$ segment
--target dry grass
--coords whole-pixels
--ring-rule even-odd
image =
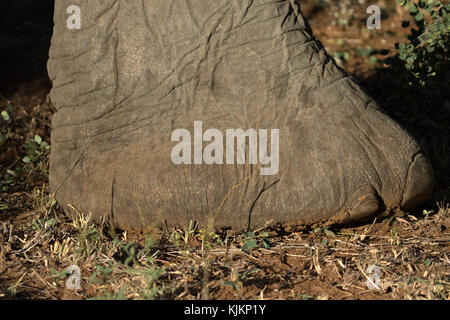
[[[215,233],[191,224],[182,230],[162,231],[155,234],[131,234],[110,228],[104,224],[93,224],[83,215],[77,212],[75,219],[70,220],[57,211],[51,198],[45,193],[30,195],[37,207],[19,223],[9,224],[3,221],[0,225],[0,264],[2,268],[0,294],[1,298],[84,299],[91,298],[114,299],[382,299],[450,299],[450,261],[448,255],[450,244],[450,208],[442,203],[436,213],[427,213],[421,216],[402,214],[369,225],[337,230],[317,228],[308,232],[284,234],[280,231],[265,230],[266,247],[258,236],[255,248],[244,251],[242,247],[249,235],[236,234],[229,230]],[[66,285],[69,275],[64,272],[71,265],[80,266],[82,276],[81,290],[69,290]],[[369,290],[366,283],[371,274],[366,274],[367,266],[376,264],[381,270],[381,290]],[[264,234],[262,230],[255,236]]]

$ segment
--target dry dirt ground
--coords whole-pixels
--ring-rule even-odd
[[[47,188],[49,151],[43,141],[50,143],[51,118],[54,109],[47,96],[51,86],[45,72],[45,66],[51,32],[51,6],[30,9],[34,14],[25,13],[7,25],[2,18],[0,25],[6,31],[0,38],[2,49],[0,56],[0,111],[7,111],[9,116],[0,118],[0,135],[8,138],[0,141],[0,299],[295,299],[450,299],[450,209],[447,201],[450,195],[449,109],[427,107],[416,109],[403,99],[409,95],[391,84],[394,80],[382,59],[395,54],[394,42],[405,42],[409,30],[400,27],[401,20],[409,18],[392,1],[380,2],[383,7],[382,30],[368,31],[365,26],[367,4],[354,6],[354,12],[340,12],[327,1],[304,1],[303,9],[317,37],[344,68],[353,74],[386,111],[412,133],[428,153],[436,172],[436,190],[426,203],[410,212],[386,212],[366,224],[327,229],[319,225],[294,233],[278,228],[270,228],[237,234],[230,230],[211,231],[193,222],[181,229],[150,230],[142,234],[128,234],[104,224],[94,225],[74,208],[77,218],[71,221],[59,210]],[[73,265],[80,267],[81,282],[79,290],[68,290],[67,281],[72,281],[77,274],[66,270]],[[374,265],[380,269],[380,283],[368,268]]]

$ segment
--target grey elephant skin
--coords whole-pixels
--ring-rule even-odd
[[[347,73],[338,67],[315,38],[303,16],[298,1],[240,0],[82,0],[55,0],[55,24],[47,70],[54,85],[50,96],[57,110],[53,118],[50,185],[61,207],[71,215],[75,209],[96,219],[107,218],[119,228],[138,230],[151,226],[171,225],[182,226],[192,220],[218,228],[229,227],[239,230],[267,225],[281,225],[291,228],[318,223],[341,224],[369,218],[382,211],[395,208],[408,209],[424,201],[433,190],[433,174],[430,164],[415,141],[397,124],[383,113],[376,104]],[[272,175],[260,175],[261,164],[174,164],[170,155],[177,143],[170,138],[179,127],[194,132],[194,121],[202,121],[203,128],[215,128],[223,132],[231,128],[279,129],[279,171]],[[69,5],[78,5],[81,10],[81,29],[69,30],[66,22]]]

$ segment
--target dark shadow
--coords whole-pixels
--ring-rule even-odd
[[[427,202],[418,207],[419,209],[435,205],[437,201],[450,200],[450,84],[440,78],[434,84],[424,87],[416,85],[409,85],[407,77],[408,72],[401,67],[403,63],[396,56],[388,60],[393,67],[379,69],[371,76],[357,79],[368,94],[374,98],[382,109],[414,137],[430,160],[435,174],[435,185],[434,192]]]
[[[47,63],[53,26],[53,20],[54,0],[18,0],[16,1],[3,1],[1,7],[0,16],[0,94],[7,97],[15,92],[20,84],[34,80],[46,79],[46,85],[50,88],[46,67]]]

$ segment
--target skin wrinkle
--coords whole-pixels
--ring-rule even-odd
[[[391,163],[383,152],[380,153],[383,158],[384,162],[388,163],[392,173],[395,174],[397,179],[392,179],[395,181],[402,181],[401,176],[401,175],[397,170],[396,166]],[[358,126],[355,122],[355,124],[361,132],[365,132],[360,128],[362,127]],[[358,113],[361,114],[359,110],[355,109],[353,110]],[[361,120],[364,121],[364,117],[361,117]],[[366,121],[366,126],[371,126],[367,123]],[[379,147],[375,145],[375,149]],[[377,190],[380,192],[381,192],[381,190]],[[361,100],[363,100],[362,97]],[[369,139],[368,136],[367,139]],[[369,140],[372,141],[372,139]]]
[[[86,54],[90,53],[94,50],[96,50],[92,47],[89,48],[76,55],[62,55],[58,57],[49,57],[52,58],[54,60],[75,60],[82,57]],[[87,73],[86,72],[78,71],[74,73],[71,74]]]
[[[248,4],[245,8],[241,19],[241,24],[242,22],[246,17],[249,11],[253,5],[254,4],[254,0],[250,0]]]
[[[380,149],[373,141],[370,137],[366,135],[359,125],[353,121],[353,118],[352,121],[357,128],[361,130],[365,136],[365,137],[368,142],[373,144],[373,146],[377,152],[376,154],[382,158],[384,162],[386,162],[390,164],[390,168],[392,169],[392,165],[389,162],[387,158]],[[379,195],[382,191],[382,184],[383,186],[382,180],[380,176],[380,173],[374,163],[371,157],[369,157],[371,164],[375,171],[377,175],[377,180],[376,189]],[[399,174],[394,170],[391,171],[396,174],[398,179],[399,178]],[[369,125],[366,121],[366,126],[370,127],[369,126]],[[364,117],[361,117],[362,121],[364,120]]]
[[[189,0],[182,0],[182,2],[185,6],[186,8],[191,21],[195,26],[197,29],[198,32],[200,29],[199,25],[196,19],[194,19],[194,16],[191,9],[191,5],[189,4]]]
[[[411,172],[410,171],[414,164],[416,160],[417,156],[422,155],[423,157],[423,152],[419,151],[418,151],[412,155],[412,158],[409,164],[408,168],[406,172],[405,179],[405,181],[406,183]],[[405,182],[405,186],[403,188],[401,195],[400,204],[404,204],[404,198],[407,187],[408,187]]]
[[[377,186],[380,186],[381,182],[380,176],[376,166],[372,159],[375,158],[379,158],[375,156],[375,155],[383,157],[383,159],[387,161],[386,157],[384,157],[383,153],[382,153],[370,137],[366,135],[363,128],[354,121],[353,117],[349,114],[349,118],[354,126],[355,126],[355,128],[359,129],[358,132],[362,133],[366,140],[366,143],[372,146],[374,148],[367,148],[363,146],[360,142],[360,138],[353,135],[351,131],[350,133],[354,138],[361,146],[367,155],[368,162],[369,160],[371,165],[371,166],[375,171],[378,177]],[[367,149],[374,149],[375,153],[371,152],[369,156]],[[358,119],[363,119],[363,116]]]
[[[103,136],[110,133],[126,128],[138,122],[143,122],[153,118],[152,117],[152,116],[147,118],[141,119],[138,121],[133,122],[120,127],[112,128],[105,131],[94,134],[90,137],[94,137]],[[138,131],[143,128],[148,128],[148,123],[145,124],[139,127],[136,127],[129,131],[123,132],[127,134],[134,132],[134,131]],[[63,141],[54,140],[54,144],[63,144],[74,141],[71,139]],[[110,139],[109,137],[106,137],[101,140],[95,141],[100,144],[103,140],[107,140],[106,141]],[[119,148],[122,146],[118,146]]]
[[[355,135],[352,131],[347,131],[346,129],[346,131],[360,147],[362,151],[365,155],[365,160],[366,158],[368,162],[369,161],[371,169],[372,169],[377,173],[376,167],[373,162],[372,159],[367,150],[370,148],[363,147],[365,146],[361,143],[360,138]],[[366,174],[365,178],[369,181],[371,180]],[[355,128],[358,128],[358,126],[352,121],[355,126]]]
[[[117,0],[115,2],[114,0],[110,6],[105,6],[107,7],[103,9],[105,10],[98,10],[101,11],[96,14],[98,15],[94,17],[94,21],[97,21],[103,18],[103,16],[104,16],[112,10],[114,6],[119,5],[119,1]],[[117,7],[116,9],[118,9]]]
[[[58,127],[59,128],[66,128],[72,126],[79,126],[96,120],[100,120],[100,119],[105,117],[101,116],[88,121],[86,120],[76,123],[70,123],[66,125]],[[140,99],[145,97],[148,93],[144,93],[142,96],[138,96],[130,101],[129,102],[130,104],[136,100]],[[130,110],[125,110],[122,112],[116,112],[114,116],[119,117],[123,116],[123,114],[128,113],[126,112]],[[167,92],[162,98],[170,96],[170,93],[177,88],[176,87],[171,89],[171,91]],[[70,106],[71,108],[80,107],[79,105],[73,105],[75,106]],[[148,106],[142,106],[142,108],[147,108],[148,110]],[[135,106],[131,107],[135,110],[137,110]],[[62,109],[68,107],[66,106],[63,107],[59,109]],[[110,86],[108,87],[112,88],[114,85]],[[104,89],[109,88],[107,87],[106,87],[102,89]],[[111,112],[107,112],[108,115]],[[187,83],[190,82],[189,80]],[[139,108],[141,107],[136,107]]]

